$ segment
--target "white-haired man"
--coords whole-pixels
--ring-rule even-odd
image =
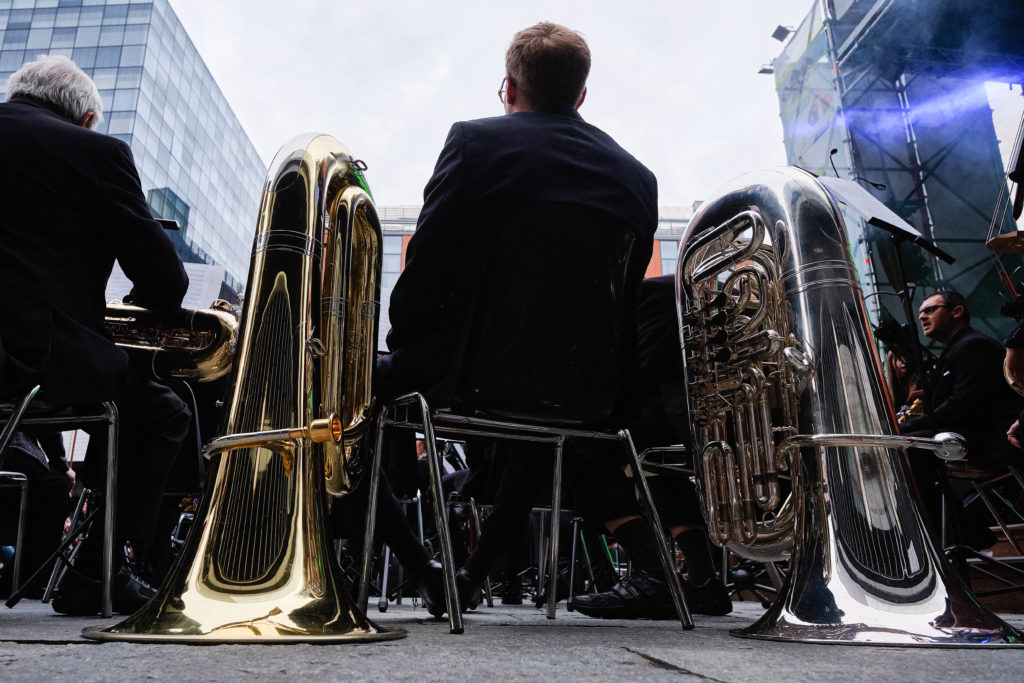
[[[179,307],[189,281],[171,242],[149,211],[128,144],[92,130],[102,120],[102,102],[94,82],[70,60],[62,56],[43,56],[22,66],[7,82],[7,101],[0,105],[0,326],[0,396],[13,396],[38,383],[46,406],[76,407],[115,399],[121,416],[117,537],[139,547],[152,542],[163,485],[188,430],[189,410],[178,397],[137,370],[104,331],[105,285],[116,259],[133,283],[133,301],[154,309]],[[99,591],[93,582],[71,579],[54,602],[56,611],[86,615],[99,611]],[[114,609],[121,612],[135,611],[153,592],[124,566],[115,577]],[[86,575],[98,568],[98,542],[87,542],[79,556]],[[90,452],[103,450],[99,433],[90,442]],[[102,465],[90,455],[86,465]]]

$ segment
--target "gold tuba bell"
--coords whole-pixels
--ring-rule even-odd
[[[758,562],[791,558],[789,575],[776,601],[756,624],[734,633],[745,637],[811,642],[903,645],[988,645],[1021,643],[1021,633],[977,604],[926,534],[906,468],[907,447],[926,449],[947,460],[963,457],[962,438],[948,433],[928,439],[900,437],[886,392],[841,214],[835,201],[813,175],[793,167],[740,176],[703,205],[691,222],[680,249],[677,273],[677,299],[698,484],[712,541]]]
[[[327,528],[327,492],[342,493],[354,483],[371,401],[371,383],[376,343],[382,240],[380,224],[362,173],[366,166],[329,136],[308,134],[294,138],[273,159],[264,188],[222,433],[203,448],[207,455],[220,454],[216,475],[210,478],[195,522],[180,557],[154,599],[132,616],[109,629],[86,629],[85,636],[101,640],[201,642],[324,642],[393,639],[406,635],[402,629],[381,629],[363,615],[348,596]]]

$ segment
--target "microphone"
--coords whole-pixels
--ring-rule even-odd
[[[879,183],[873,182],[861,176],[855,176],[851,179],[863,181],[876,189],[882,191],[886,189],[886,185]],[[829,153],[829,161],[837,178],[839,175],[833,160],[834,155],[839,151],[837,148],[832,148]]]

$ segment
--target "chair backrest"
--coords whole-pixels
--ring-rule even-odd
[[[577,425],[598,425],[618,418],[630,401],[636,375],[635,296],[649,258],[652,236],[642,237],[635,228],[604,212],[566,203],[530,205],[512,211],[493,235],[464,338],[464,346],[452,408],[458,412],[476,412],[507,419]]]

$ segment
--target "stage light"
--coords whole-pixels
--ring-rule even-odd
[[[773,38],[781,42],[785,41],[790,34],[794,32],[794,29],[791,27],[787,27],[780,25],[778,25],[772,34]]]

